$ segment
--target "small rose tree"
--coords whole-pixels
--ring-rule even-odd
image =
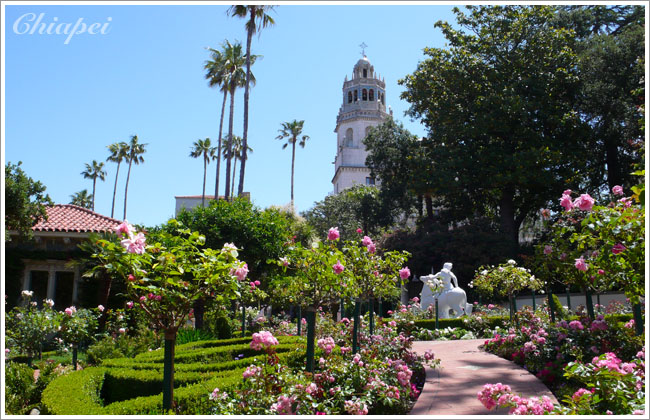
[[[350,276],[350,270],[346,269],[346,262],[345,255],[336,247],[336,242],[339,238],[338,228],[331,228],[326,242],[315,242],[309,247],[304,247],[299,243],[289,243],[286,256],[274,262],[283,268],[283,275],[276,277],[275,288],[282,288],[285,296],[292,296],[296,303],[306,308],[307,316],[307,370],[312,372],[314,360],[314,341],[315,315],[318,308],[329,305],[335,302],[342,296],[355,296],[358,287]]]
[[[91,270],[105,270],[114,276],[123,278],[127,284],[127,292],[135,307],[143,312],[154,327],[163,332],[165,338],[163,384],[163,408],[167,410],[171,409],[173,400],[174,348],[178,329],[185,323],[196,299],[210,297],[223,303],[237,297],[240,285],[237,280],[236,270],[243,268],[245,264],[237,259],[237,251],[230,246],[219,250],[201,247],[206,240],[199,233],[190,231],[174,220],[170,220],[166,229],[162,229],[147,242],[143,232],[136,233],[133,227],[125,221],[116,229],[122,240],[118,243],[103,239],[98,241],[101,250],[91,256],[99,263]]]
[[[595,205],[587,194],[582,194],[575,201],[571,201],[570,190],[565,191],[561,200],[564,210],[550,225],[549,240],[537,247],[542,267],[549,276],[559,277],[569,284],[575,284],[582,288],[587,295],[588,308],[590,317],[594,318],[593,306],[590,297],[592,291],[599,292],[615,289],[622,289],[633,304],[639,304],[645,293],[645,208],[641,198],[644,194],[644,184],[633,187],[633,196],[626,198],[622,187],[614,186],[608,205]],[[638,171],[637,175],[644,175],[644,171]]]
[[[511,306],[511,321],[513,317],[513,309],[515,295],[526,288],[535,291],[540,291],[544,286],[544,282],[532,275],[529,269],[517,266],[516,262],[512,259],[498,266],[482,266],[477,269],[474,279],[469,284],[469,288],[476,288],[478,292],[484,295],[504,298],[507,297]]]
[[[357,294],[355,298],[368,301],[370,318],[369,327],[371,336],[373,333],[373,307],[375,298],[384,299],[399,296],[403,279],[400,273],[411,254],[406,251],[391,251],[378,254],[376,246],[370,237],[364,236],[361,241],[345,241],[342,250],[346,258],[348,269],[348,276],[356,286]],[[355,312],[355,328],[358,321]]]
[[[58,319],[56,311],[52,309],[54,302],[48,298],[43,301],[42,308],[38,308],[37,302],[31,300],[34,291],[24,290],[22,293],[22,301],[21,305],[12,309],[6,316],[6,333],[7,345],[18,352],[23,353],[30,359],[40,355],[42,349],[42,345],[46,340],[48,335],[56,331],[58,326]]]
[[[77,309],[73,306],[67,308],[59,314],[59,321],[60,327],[58,334],[65,344],[71,345],[72,349],[72,361],[73,369],[77,370],[77,355],[78,347],[80,343],[91,338],[97,329],[98,325],[98,319],[104,309],[101,305],[96,309]]]

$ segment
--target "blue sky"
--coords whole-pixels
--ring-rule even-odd
[[[81,177],[85,165],[93,160],[106,161],[108,144],[128,140],[133,133],[148,146],[144,164],[132,168],[128,199],[128,221],[153,226],[173,217],[176,195],[201,195],[203,169],[202,160],[188,157],[193,142],[200,138],[217,139],[222,95],[207,86],[202,65],[209,56],[204,47],[218,47],[225,40],[246,42],[244,21],[226,16],[227,5],[67,6],[5,5],[5,88],[4,163],[22,161],[25,173],[47,185],[47,192],[56,203],[68,203],[72,194],[83,189],[92,190],[92,181]],[[402,89],[396,81],[413,71],[423,56],[423,47],[444,47],[444,38],[434,24],[438,19],[453,22],[452,6],[444,5],[280,5],[271,14],[277,23],[253,39],[253,53],[264,56],[252,68],[258,84],[251,90],[249,144],[254,150],[248,161],[245,187],[257,206],[286,205],[290,197],[290,149],[281,150],[282,143],[275,139],[282,121],[305,120],[304,133],[312,137],[305,148],[297,150],[295,177],[296,210],[304,211],[331,192],[336,139],[333,129],[341,100],[342,83],[361,55],[359,44],[365,41],[367,57],[386,82],[387,104],[413,134],[425,135],[424,126],[403,116],[409,104],[398,98]],[[107,34],[79,34],[65,44],[66,35],[26,33],[25,17],[14,32],[16,20],[27,13],[44,14],[43,23],[73,23],[82,17],[84,23],[108,24]],[[106,162],[107,180],[97,184],[96,211],[110,216],[115,164]],[[120,170],[115,216],[121,219],[126,171]],[[242,135],[243,88],[236,97],[235,134]],[[214,193],[215,163],[209,165],[206,193]]]

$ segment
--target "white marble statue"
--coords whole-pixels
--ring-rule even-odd
[[[458,286],[458,280],[451,270],[453,264],[448,262],[443,265],[443,269],[438,273],[419,277],[424,284],[421,294],[421,308],[426,309],[435,303],[435,298],[438,297],[438,317],[441,319],[450,318],[449,310],[453,308],[454,314],[454,318],[464,314],[471,314],[473,304],[468,304],[465,291]]]

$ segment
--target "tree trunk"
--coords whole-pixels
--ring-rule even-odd
[[[430,220],[433,220],[433,211],[432,198],[430,194],[427,194],[423,197],[425,198],[426,212],[426,218]]]
[[[124,207],[123,220],[126,220],[127,208],[128,185],[129,184],[130,176],[130,172],[132,164],[132,159],[130,159],[129,162],[129,166],[127,174],[127,179],[126,181],[125,190]]]
[[[110,292],[112,285],[112,277],[108,273],[104,273],[102,277],[103,282],[103,286],[99,301],[101,305],[108,309],[108,300]],[[99,323],[100,331],[104,329],[106,321],[106,311],[103,311],[99,319]]]
[[[204,158],[204,174],[203,179],[202,198],[202,207],[205,207],[204,202],[205,204],[205,187],[206,183],[207,167],[207,163],[205,157]]]
[[[235,177],[236,173],[236,165],[238,160],[236,156],[233,159],[233,169],[232,173],[231,190],[231,199],[233,198],[234,194]]]
[[[607,171],[607,180],[610,191],[616,185],[621,185],[622,183],[621,171],[618,153],[618,149],[616,139],[612,134],[608,133],[605,135],[604,144],[606,157]]]
[[[112,201],[111,218],[115,217],[114,216],[114,209],[115,205],[116,191],[118,179],[119,172],[120,166],[121,161],[119,161],[117,167],[116,176],[114,186],[113,199]]]
[[[418,203],[418,215],[421,219],[423,216],[423,197],[422,195],[418,195],[417,197]]]
[[[230,95],[231,96],[230,103],[229,130],[229,137],[228,146],[225,153],[226,157],[226,180],[225,195],[227,201],[231,194],[230,185],[232,150],[233,129],[234,115],[234,108],[235,88],[234,84],[231,88]]]
[[[291,206],[293,210],[294,196],[294,178],[295,158],[295,142],[296,138],[292,144],[292,153],[291,174]]]
[[[224,93],[219,130],[218,139],[217,162],[216,172],[215,195],[215,200],[218,200],[219,196],[219,186],[220,170],[221,158],[222,138],[223,122],[225,111],[225,107],[228,93],[227,90]]]
[[[250,22],[253,26],[248,29],[247,37],[246,60],[246,80],[244,96],[244,113],[243,118],[244,120],[242,145],[243,149],[241,160],[240,175],[238,190],[238,194],[240,197],[243,193],[244,185],[245,169],[247,158],[247,150],[248,146],[247,142],[248,128],[249,104],[249,92],[251,73],[251,64],[250,59],[252,38],[255,21],[256,7],[252,7],[250,11]]]
[[[166,411],[172,409],[173,403],[174,377],[174,359],[176,335],[176,329],[165,331],[164,346],[164,359],[163,382],[163,409]]]
[[[511,256],[515,256],[518,250],[518,227],[515,220],[514,197],[514,192],[511,188],[507,188],[502,192],[499,204],[500,224],[502,232],[510,242],[510,250]]]
[[[96,182],[96,178],[93,178],[93,186],[92,203],[92,211],[95,211],[95,196]]]
[[[203,298],[198,298],[194,303],[193,307],[194,311],[195,325],[195,329],[202,329],[204,326],[205,301]]]
[[[314,369],[315,336],[316,309],[310,306],[307,310],[306,321],[307,319],[307,341],[306,368],[307,372],[313,373]]]

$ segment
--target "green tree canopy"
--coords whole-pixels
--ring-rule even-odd
[[[71,199],[70,204],[76,205],[88,209],[92,209],[93,195],[88,193],[88,189],[84,189],[71,195]]]
[[[449,45],[447,49],[425,48],[427,59],[421,62],[414,73],[399,82],[407,88],[401,97],[412,103],[407,115],[423,120],[429,132],[426,144],[431,158],[429,180],[432,193],[443,198],[448,208],[468,210],[457,211],[457,217],[462,220],[473,213],[489,215],[499,221],[501,230],[510,238],[513,254],[517,249],[519,228],[526,217],[531,216],[566,187],[575,183],[586,158],[584,143],[586,130],[574,108],[576,93],[579,88],[573,32],[565,28],[553,26],[552,19],[555,9],[547,6],[470,6],[466,14],[454,8],[459,30],[444,22],[437,22],[435,26],[441,29]]]
[[[20,166],[23,163],[19,161],[17,165],[9,162],[5,165],[5,193],[4,197],[5,207],[5,241],[9,241],[9,230],[14,230],[22,237],[31,238],[32,234],[31,227],[35,225],[39,219],[47,219],[46,206],[53,204],[50,198],[45,192],[46,188],[40,181],[36,181],[26,175]]]

